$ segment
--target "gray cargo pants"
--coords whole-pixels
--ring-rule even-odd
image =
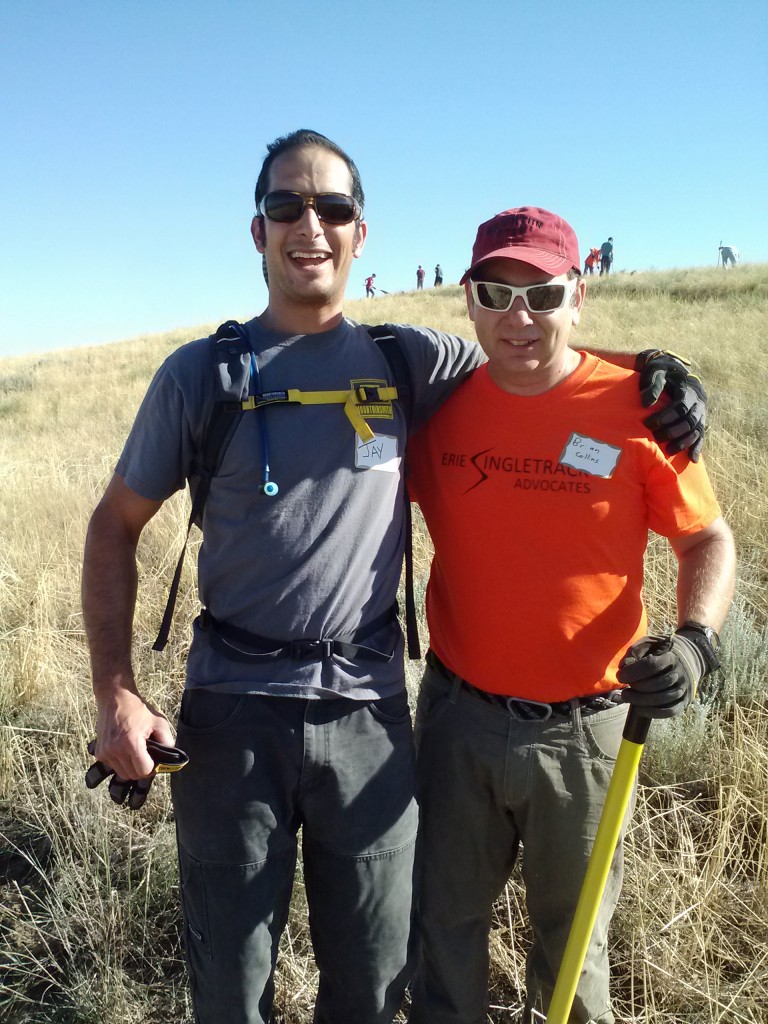
[[[534,1021],[533,1008],[546,1012],[562,957],[620,742],[627,709],[626,704],[586,716],[576,707],[569,716],[542,721],[521,721],[502,708],[468,693],[427,666],[416,716],[417,784],[420,806],[420,917],[422,956],[413,992],[412,1024],[484,1024],[487,1016],[490,930],[493,904],[505,887],[522,841],[527,906],[534,939],[527,961],[525,1022]],[[607,935],[621,886],[623,859],[618,846],[569,1020],[574,1024],[611,1024]]]
[[[315,1024],[388,1024],[398,1009],[411,971],[411,934],[414,855],[417,817],[414,794],[412,729],[405,692],[373,703],[340,699],[316,700],[227,694],[192,689],[184,694],[176,742],[189,754],[190,764],[171,779],[178,838],[185,935],[196,1024],[265,1024],[271,1019],[274,971],[280,936],[287,921],[297,855],[297,834],[300,828],[311,936],[320,977],[315,1014]]]

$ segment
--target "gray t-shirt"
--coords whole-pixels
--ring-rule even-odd
[[[363,412],[377,440],[366,447],[359,440],[342,404],[275,405],[243,415],[207,498],[199,560],[199,591],[202,604],[220,621],[281,642],[346,636],[385,613],[395,602],[404,544],[403,458],[407,427],[398,401]],[[147,499],[164,500],[189,481],[195,487],[194,466],[215,391],[207,338],[182,346],[166,359],[151,383],[116,468],[128,486]],[[390,695],[404,685],[402,637],[390,662],[349,661],[337,655],[323,660],[276,659],[245,664],[230,660],[211,647],[208,634],[196,623],[187,668],[187,687],[217,686],[222,691],[313,697],[343,695],[363,700]],[[246,325],[258,361],[261,391],[295,388],[304,391],[346,390],[364,383],[394,384],[388,363],[364,327],[345,319],[337,328],[321,334],[293,336],[265,332],[254,319]],[[402,326],[397,330],[414,379],[412,430],[425,420],[484,357],[479,345],[427,329]],[[280,487],[273,499],[258,492],[263,477],[262,416],[267,427],[271,477]],[[376,635],[365,641],[376,648]]]

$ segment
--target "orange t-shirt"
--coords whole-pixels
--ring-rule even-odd
[[[684,453],[668,459],[644,426],[636,374],[585,354],[573,375],[543,395],[523,397],[504,392],[489,377],[487,365],[479,367],[414,437],[408,447],[410,493],[422,508],[435,548],[426,602],[432,648],[449,668],[473,684],[491,692],[544,701],[558,701],[616,688],[616,666],[628,647],[647,630],[642,594],[643,560],[649,528],[669,538],[694,533],[711,524],[721,513],[702,463],[691,463]]]

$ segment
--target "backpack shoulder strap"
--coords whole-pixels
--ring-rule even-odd
[[[376,343],[387,361],[394,377],[394,383],[398,390],[398,398],[404,411],[408,432],[410,433],[413,417],[413,381],[411,368],[403,349],[403,344],[395,327],[391,324],[381,324],[367,327],[368,333]]]
[[[395,327],[390,324],[367,326],[368,332],[379,348],[386,359],[392,373],[406,421],[407,434],[410,434],[413,417],[413,380],[410,365],[403,350],[403,344]],[[413,531],[411,503],[405,478],[404,483],[405,517],[405,611],[406,635],[409,659],[416,660],[421,658],[420,642],[414,592],[413,551]]]
[[[218,473],[226,451],[242,416],[241,401],[247,397],[249,388],[251,347],[245,327],[236,321],[228,321],[221,325],[209,340],[214,385],[215,389],[209,415],[196,465],[201,480],[194,499],[198,506],[193,522],[201,524],[203,507],[205,503],[212,478]]]
[[[226,321],[209,339],[209,355],[213,385],[213,399],[195,469],[200,479],[193,498],[184,544],[177,563],[161,625],[152,649],[160,652],[166,646],[170,631],[188,539],[193,522],[202,527],[203,513],[213,479],[219,471],[222,461],[242,416],[241,400],[248,394],[251,346],[245,328],[236,321]]]

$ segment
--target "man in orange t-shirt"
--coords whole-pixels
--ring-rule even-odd
[[[526,1020],[547,1011],[622,734],[628,702],[646,717],[670,717],[686,708],[703,676],[718,666],[718,634],[733,594],[734,548],[702,463],[665,455],[646,426],[635,374],[568,345],[586,296],[576,236],[566,221],[547,211],[528,207],[502,213],[479,227],[470,270],[464,276],[469,314],[487,359],[409,443],[410,492],[422,509],[436,548],[426,599],[431,645],[417,713],[418,781],[420,799],[422,960],[414,989],[411,1024],[476,1024],[486,1012],[489,934],[492,906],[509,877],[520,843],[524,845],[523,874],[534,939],[527,966]],[[606,935],[621,885],[622,857],[618,847],[569,1020],[611,1023]],[[649,638],[642,596],[644,554],[650,529],[669,538],[678,561],[678,629]]]

